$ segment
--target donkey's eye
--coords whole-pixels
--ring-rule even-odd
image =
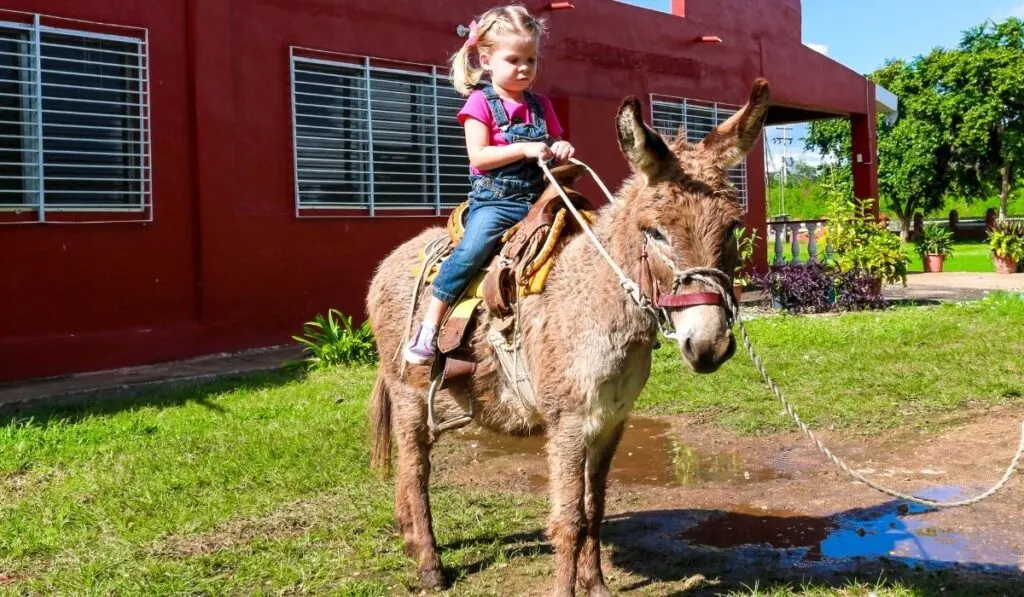
[[[668,239],[659,229],[655,228],[645,228],[644,231],[647,236],[652,240],[664,243],[668,243]]]

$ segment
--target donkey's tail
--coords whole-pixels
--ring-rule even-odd
[[[371,456],[371,467],[385,475],[391,474],[392,438],[391,432],[392,426],[391,399],[385,379],[382,371],[378,371],[370,403],[371,437],[372,441]]]

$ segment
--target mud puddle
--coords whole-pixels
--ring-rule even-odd
[[[926,515],[936,510],[899,501],[893,501],[876,507],[846,512],[829,517],[812,517],[789,511],[766,510],[749,506],[739,506],[716,514],[673,537],[691,544],[728,549],[746,546],[766,546],[778,550],[794,550],[795,559],[807,562],[823,562],[842,559],[884,557],[927,565],[964,564],[1015,568],[1019,565],[1021,556],[1005,543],[991,540],[983,534],[960,530],[936,523]],[[961,490],[953,485],[921,492],[920,497],[945,500],[961,497]]]
[[[784,478],[788,478],[788,474],[771,467],[748,465],[738,449],[722,452],[703,451],[689,445],[674,435],[669,424],[655,419],[633,417],[628,422],[618,449],[615,454],[609,476],[611,481],[628,485],[651,486],[691,486],[701,483],[756,482]],[[520,461],[524,459],[545,458],[544,446],[547,440],[542,436],[520,437],[505,436],[476,428],[464,436],[479,461],[487,461],[504,457],[510,457]],[[535,490],[542,490],[547,484],[547,474],[530,474],[530,485]]]

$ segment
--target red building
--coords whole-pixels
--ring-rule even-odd
[[[451,116],[460,104],[444,78],[446,58],[463,42],[457,30],[490,5],[480,1],[356,0],[8,0],[0,16],[0,251],[4,258],[0,292],[0,380],[12,380],[163,361],[214,352],[285,343],[312,314],[334,307],[361,318],[367,281],[381,256],[419,230],[442,221],[448,207],[464,198],[467,182],[462,140]],[[577,0],[575,8],[564,2],[528,5],[549,20],[537,88],[550,96],[579,155],[614,185],[628,172],[617,148],[612,117],[625,94],[645,100],[656,125],[702,133],[744,101],[754,77],[767,76],[774,90],[771,124],[847,115],[853,127],[856,194],[876,196],[874,136],[875,86],[853,71],[802,45],[800,0],[674,0],[671,15],[606,0]],[[749,225],[765,228],[763,156],[759,148],[733,176],[747,195]]]

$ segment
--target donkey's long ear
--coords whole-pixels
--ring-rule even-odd
[[[660,178],[676,164],[676,158],[660,135],[648,127],[642,120],[642,105],[636,97],[630,95],[621,104],[616,117],[618,136],[620,148],[628,161],[650,181]]]
[[[710,155],[712,160],[720,166],[727,169],[735,166],[740,163],[753,146],[762,131],[770,99],[770,91],[768,83],[763,77],[754,81],[748,102],[742,109],[710,132],[698,147]]]

